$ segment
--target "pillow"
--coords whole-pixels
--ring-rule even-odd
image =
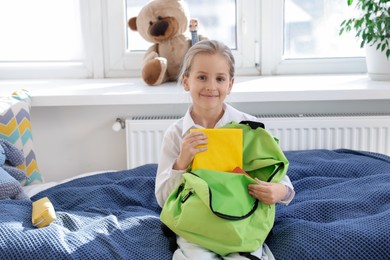
[[[30,116],[31,98],[26,90],[15,91],[11,96],[0,97],[0,137],[10,142],[23,152],[25,160],[25,163],[17,167],[25,171],[29,178],[24,185],[39,183],[44,182],[38,166],[34,150],[31,126],[30,121]]]

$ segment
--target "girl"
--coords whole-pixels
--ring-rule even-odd
[[[222,43],[212,40],[203,40],[192,46],[187,53],[184,59],[181,71],[178,78],[184,87],[191,95],[192,103],[185,115],[168,128],[164,137],[157,171],[155,192],[158,203],[162,208],[170,193],[182,182],[182,175],[191,163],[195,155],[208,148],[197,148],[197,146],[207,144],[207,137],[201,132],[188,133],[191,128],[214,128],[223,126],[232,121],[240,122],[244,120],[257,121],[256,117],[239,111],[224,102],[226,98],[230,93],[234,82],[234,58],[229,48]],[[267,204],[274,204],[278,202],[288,204],[294,196],[293,187],[287,175],[281,183],[269,183],[260,181],[255,185],[249,185],[248,189],[250,195]],[[173,259],[221,259],[221,257],[210,251],[187,241],[181,237],[177,237],[178,249],[174,252]],[[260,259],[273,259],[272,253],[265,244],[252,254]],[[237,253],[223,258],[224,259],[248,259]]]

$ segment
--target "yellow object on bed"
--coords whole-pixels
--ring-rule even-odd
[[[34,227],[42,228],[47,226],[55,220],[56,220],[56,216],[54,208],[50,200],[46,197],[44,197],[32,203],[32,223]]]

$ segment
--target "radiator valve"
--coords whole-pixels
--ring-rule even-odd
[[[122,129],[126,128],[125,127],[125,121],[123,119],[119,118],[118,117],[112,127],[113,131],[118,132]]]

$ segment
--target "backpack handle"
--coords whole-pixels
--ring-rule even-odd
[[[263,123],[254,121],[244,120],[245,121],[241,121],[240,124],[248,125],[249,126],[253,129],[261,128],[265,129],[265,125]]]

